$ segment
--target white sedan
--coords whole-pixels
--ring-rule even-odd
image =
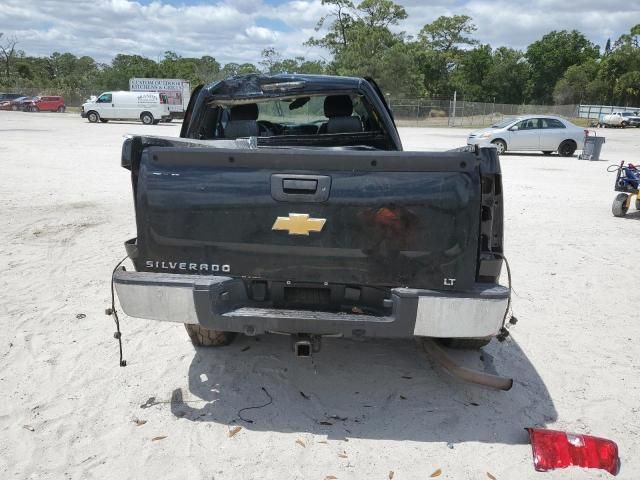
[[[546,156],[557,151],[561,156],[572,157],[576,150],[583,149],[584,139],[589,132],[560,117],[537,115],[528,115],[515,118],[506,119],[487,128],[471,132],[467,140],[468,145],[495,146],[499,155],[507,151],[542,151]]]

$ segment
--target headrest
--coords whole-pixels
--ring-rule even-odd
[[[258,106],[254,103],[249,104],[244,104],[232,106],[230,110],[230,121],[255,120],[257,120],[259,113]]]
[[[334,95],[325,97],[324,106],[324,115],[329,118],[338,117],[348,117],[352,115],[353,109],[353,105],[349,95]]]

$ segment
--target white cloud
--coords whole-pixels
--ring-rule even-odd
[[[67,51],[80,55],[88,54],[100,61],[107,62],[117,53],[138,54],[156,58],[169,49],[185,56],[212,55],[221,62],[258,62],[263,48],[271,45],[285,56],[303,53],[314,53],[300,46],[310,36],[307,29],[321,14],[322,8],[320,0],[292,0],[290,8],[286,4],[275,7],[254,1],[245,0],[191,5],[172,5],[156,0],[148,4],[130,0],[76,0],[72,2],[49,0],[4,0],[0,12],[0,30],[19,39],[18,47],[29,54],[48,55],[55,51]],[[268,22],[273,19],[274,25],[288,27],[278,29],[256,24],[259,19]]]
[[[169,4],[162,0],[154,0],[150,3],[139,0],[2,0],[0,11],[0,30],[9,35],[16,35],[21,49],[29,54],[48,55],[55,51],[90,55],[100,61],[107,62],[117,53],[141,54],[155,59],[169,49],[183,56],[211,55],[221,62],[258,62],[263,48],[273,47],[285,57],[302,55],[312,58],[327,58],[327,52],[302,45],[313,34],[318,20],[327,10],[319,0],[293,0],[277,5],[268,4],[263,0],[214,0],[189,5],[189,0]],[[507,45],[521,49],[552,29],[579,29],[593,41],[603,46],[609,36],[614,40],[640,19],[640,0],[583,0],[578,4],[564,0],[531,0],[525,4],[504,0],[433,0],[426,4],[421,0],[400,0],[410,17],[397,28],[415,36],[422,26],[441,15],[464,14],[471,16],[478,27],[475,37],[494,46]]]
[[[615,41],[621,34],[628,32],[632,26],[640,21],[640,0],[582,0],[575,2],[564,0],[531,0],[525,3],[508,0],[469,0],[461,1],[443,0],[432,2],[428,5],[419,0],[408,0],[402,2],[410,16],[401,28],[411,34],[415,34],[426,24],[431,22],[441,15],[469,15],[478,28],[473,36],[483,43],[490,43],[493,47],[506,46],[522,49],[552,30],[579,30],[595,43],[603,47],[608,37]]]
[[[260,41],[264,41],[272,43],[276,40],[279,35],[278,33],[263,27],[251,26],[245,30],[245,33],[248,38]]]

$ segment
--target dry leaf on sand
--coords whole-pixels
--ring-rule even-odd
[[[234,428],[230,429],[228,433],[228,437],[232,437],[236,435],[242,428],[241,426],[235,426]]]
[[[439,468],[430,475],[430,479],[431,478],[439,477],[442,473],[442,470]]]
[[[304,448],[306,448],[306,445],[303,440],[297,439],[295,443],[296,443],[303,447]]]
[[[151,440],[152,441],[157,441],[162,440],[168,437],[165,435],[162,436],[153,437]]]

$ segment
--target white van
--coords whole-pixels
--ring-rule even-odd
[[[104,92],[93,101],[89,101],[83,104],[81,110],[81,118],[87,118],[90,122],[95,123],[99,121],[105,123],[112,119],[127,120],[139,120],[148,125],[158,123],[163,120],[171,119],[166,94],[154,92],[140,92],[114,91],[112,92]]]

